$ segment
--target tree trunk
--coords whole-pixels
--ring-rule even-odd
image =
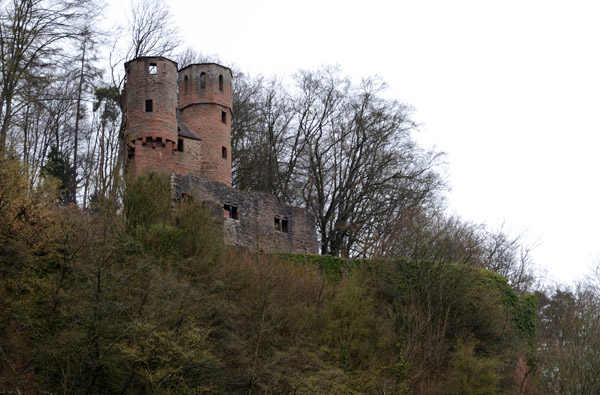
[[[76,197],[77,193],[77,174],[78,152],[79,123],[81,115],[81,104],[83,87],[84,77],[85,58],[86,48],[86,39],[84,38],[82,50],[80,74],[76,106],[76,114],[74,134],[73,161],[71,169],[70,192],[70,201],[77,203]]]

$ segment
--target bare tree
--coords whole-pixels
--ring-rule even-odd
[[[503,229],[492,230],[482,224],[477,224],[463,220],[457,216],[449,216],[437,206],[428,207],[417,205],[411,208],[380,217],[377,222],[377,231],[370,235],[365,250],[369,252],[368,256],[397,257],[405,257],[421,261],[461,263],[491,270],[504,276],[515,290],[520,293],[532,291],[536,278],[531,252],[535,245],[526,243],[526,234],[511,235]]]
[[[134,0],[131,5],[131,13],[129,21],[128,36],[129,43],[126,55],[127,60],[136,58],[142,56],[168,56],[172,54],[180,43],[177,30],[173,22],[171,13],[166,3],[158,0]]]
[[[506,277],[512,288],[519,292],[530,292],[535,280],[535,276],[532,271],[533,267],[531,252],[535,245],[526,244],[524,234],[520,234],[513,236],[509,234],[501,228],[496,231],[487,231],[482,236],[482,242],[483,252],[480,258],[480,266],[494,271]]]
[[[222,63],[218,55],[205,55],[190,47],[188,47],[182,52],[178,53],[175,57],[175,61],[177,62],[180,69],[192,64],[201,63]]]
[[[420,149],[409,134],[417,127],[410,119],[410,108],[398,102],[384,99],[381,94],[386,85],[376,79],[365,80],[359,85],[354,85],[333,66],[315,71],[301,71],[295,76],[293,88],[287,88],[280,80],[261,77],[254,79],[238,76],[235,83],[234,118],[232,125],[233,173],[234,185],[239,188],[261,190],[273,194],[285,202],[304,205],[316,215],[323,254],[350,256],[364,256],[372,252],[368,241],[384,234],[388,230],[380,227],[380,218],[399,215],[404,211],[432,201],[443,188],[443,181],[437,171],[441,161],[441,154]]]
[[[316,117],[309,111],[305,111],[301,125],[306,141],[306,154],[303,158],[303,167],[305,182],[303,197],[307,205],[316,215],[321,241],[321,253],[346,256],[365,255],[361,244],[366,235],[375,231],[378,219],[383,216],[417,206],[434,197],[444,185],[435,169],[440,163],[440,153],[420,150],[409,134],[417,127],[410,119],[410,108],[397,102],[384,99],[380,96],[386,85],[377,80],[364,80],[360,86],[351,86],[346,80],[338,78],[335,73],[327,72],[325,78],[326,84],[319,90],[320,79],[313,75],[302,75],[302,86],[308,87],[307,99],[316,92],[322,93],[316,100],[322,106]],[[317,81],[317,90],[313,85]]]
[[[82,0],[12,0],[2,4],[3,8],[0,15],[0,75],[1,79],[0,112],[0,155],[5,155],[9,130],[13,124],[15,112],[18,107],[32,99],[24,94],[30,91],[27,86],[47,77],[54,64],[59,61],[59,55],[63,53],[65,42],[69,40],[78,40],[89,17],[95,15],[95,3]]]
[[[538,301],[538,363],[537,370],[547,394],[595,394],[600,392],[600,296],[597,288],[589,284],[578,284],[573,289],[563,288],[557,288],[548,295],[540,293],[536,294]]]
[[[242,77],[237,77],[235,85],[237,91],[235,95],[234,108],[235,120],[232,124],[232,144],[236,156],[234,160],[234,186],[243,189],[253,189],[268,192],[285,201],[289,199],[289,190],[288,185],[294,174],[293,167],[297,159],[300,147],[290,139],[296,136],[290,128],[295,116],[292,110],[290,97],[283,87],[280,81],[275,78],[268,80],[261,77],[250,81],[244,81]]]

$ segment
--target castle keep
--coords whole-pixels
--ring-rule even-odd
[[[178,71],[177,63],[163,57],[140,57],[125,63],[126,81],[122,96],[122,106],[126,118],[125,139],[128,155],[128,167],[137,175],[150,171],[170,173],[174,195],[177,200],[185,196],[198,196],[223,226],[225,242],[245,248],[267,252],[317,253],[317,243],[314,216],[304,209],[281,203],[273,196],[258,191],[240,191],[231,187],[231,158],[232,74],[229,68],[213,63],[192,64]]]

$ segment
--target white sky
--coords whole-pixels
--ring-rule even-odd
[[[358,80],[362,77],[377,75],[390,85],[389,95],[415,107],[414,119],[423,125],[418,137],[424,146],[435,146],[448,154],[448,174],[452,190],[449,194],[450,210],[469,220],[496,228],[505,222],[505,229],[517,233],[526,231],[530,241],[538,243],[533,255],[537,265],[548,270],[551,276],[562,282],[570,282],[587,274],[600,247],[600,189],[596,175],[600,167],[599,143],[600,75],[600,1],[475,0],[471,1],[381,0],[362,1],[316,0],[293,1],[277,0],[243,0],[213,1],[167,0],[186,43],[204,54],[217,54],[225,65],[236,64],[236,68],[254,75],[290,74],[300,69],[315,69],[320,65],[339,64],[344,72]],[[112,6],[122,16],[127,5]]]

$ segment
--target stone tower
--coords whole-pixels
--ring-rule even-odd
[[[206,63],[202,64],[192,64],[179,71],[179,107],[181,114],[181,123],[187,126],[189,130],[201,139],[202,144],[200,165],[202,177],[208,181],[215,181],[231,187],[231,142],[232,92],[232,74],[229,68],[213,63]]]
[[[177,148],[178,140],[177,105],[177,63],[163,57],[140,57],[125,63],[126,75],[126,81],[122,103],[126,118],[126,130],[125,141],[127,145],[129,162],[133,167],[135,174],[139,174],[147,170],[172,170],[175,162],[174,152]]]

